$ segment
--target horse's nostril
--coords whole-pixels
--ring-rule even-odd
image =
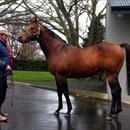
[[[19,42],[20,41],[22,40],[22,36],[18,36],[17,38]]]

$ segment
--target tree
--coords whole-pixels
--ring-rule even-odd
[[[94,20],[97,15],[98,17],[98,14],[96,14],[97,10],[97,5],[103,1],[95,0],[7,0],[3,2],[1,0],[0,5],[0,10],[1,8],[0,15],[0,25],[4,25],[12,27],[11,32],[11,36],[16,42],[17,44],[16,37],[16,32],[19,32],[29,20],[31,16],[34,16],[39,19],[39,21],[43,24],[56,31],[60,33],[60,35],[64,37],[67,42],[76,46],[79,46],[79,39],[81,43],[83,41],[88,37],[88,32],[90,24],[91,22],[91,27],[89,35],[89,44],[92,38],[94,33],[93,34],[95,20]],[[102,14],[105,8],[104,6],[104,8],[98,12]],[[83,27],[80,26],[84,25],[83,26]]]
[[[33,6],[25,1],[24,2],[28,10],[29,11],[33,13],[36,17],[40,18],[40,20],[51,26],[54,30],[56,30],[65,36],[68,42],[69,43],[74,45],[79,46],[79,38],[83,39],[82,40],[86,39],[87,35],[85,37],[81,36],[80,31],[80,25],[79,21],[82,16],[86,14],[87,16],[88,22],[90,22],[90,23],[86,29],[84,30],[88,30],[88,28],[91,24],[91,26],[89,34],[89,40],[88,44],[90,45],[92,41],[95,34],[94,35],[95,27],[95,19],[98,14],[96,16],[97,8],[97,7],[100,1],[98,0],[57,0],[51,1],[53,0],[49,0],[47,1],[41,1],[37,4],[39,4],[40,2],[41,6],[39,6],[39,8],[41,7],[42,9],[41,9],[44,13],[41,18],[40,16],[33,11]],[[101,15],[106,7],[104,4],[104,7],[100,10],[99,15]],[[43,5],[45,8],[42,8]],[[37,7],[35,4],[35,8]]]
[[[23,44],[22,45],[19,56],[18,57],[18,58],[23,59],[33,59],[36,57],[33,57],[37,55],[37,51],[39,48],[37,43],[35,42],[33,42],[30,44],[31,43]]]
[[[100,14],[99,15],[95,17],[95,21],[94,21],[93,25],[90,25],[88,33],[88,36],[85,40],[84,38],[84,43],[81,45],[84,47],[86,47],[90,45],[97,44],[103,41],[104,39],[105,31],[105,27],[102,23],[101,21],[104,17],[104,15]],[[93,29],[94,30],[91,29],[92,27]],[[93,33],[90,32],[93,31]]]

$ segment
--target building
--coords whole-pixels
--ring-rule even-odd
[[[106,41],[114,43],[129,43],[130,45],[130,0],[107,0],[107,7],[106,24]],[[122,89],[122,98],[123,102],[125,102],[130,103],[130,69],[128,68],[127,61],[129,59],[125,58],[124,64],[120,73],[119,77],[119,81],[121,85]],[[110,99],[110,95],[109,93],[109,97]]]

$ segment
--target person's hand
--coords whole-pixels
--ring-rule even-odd
[[[11,65],[7,65],[6,69],[4,70],[11,71],[12,70],[10,66]]]

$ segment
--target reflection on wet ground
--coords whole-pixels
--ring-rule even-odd
[[[12,108],[10,104],[12,96],[12,92],[13,91],[9,90],[6,102],[5,103],[4,108],[3,110],[9,113],[9,119],[7,123],[1,123],[1,128],[0,130],[130,130],[130,125],[129,121],[130,115],[130,111],[129,106],[125,105],[124,106],[124,110],[119,117],[119,119],[114,119],[110,122],[106,121],[105,118],[107,114],[108,108],[109,105],[107,101],[98,100],[86,98],[87,99],[76,97],[71,97],[71,100],[73,105],[73,109],[71,117],[65,117],[66,107],[65,98],[64,101],[64,108],[60,115],[58,116],[54,116],[53,113],[57,107],[57,96],[56,92],[40,89],[38,89],[30,87],[16,87],[14,91],[14,104]]]

